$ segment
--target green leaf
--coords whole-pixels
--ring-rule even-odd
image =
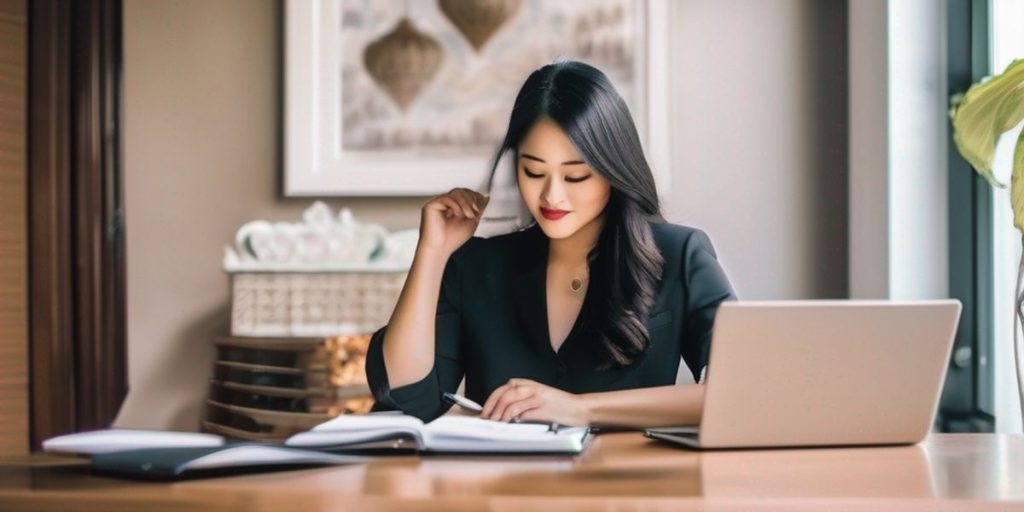
[[[1022,130],[1016,142],[1013,160],[1013,166],[1011,178],[1011,202],[1014,213],[1014,225],[1024,236],[1024,130]]]
[[[1001,188],[1006,186],[994,178],[992,167],[996,142],[1001,134],[1015,126],[1024,118],[1024,59],[1017,59],[1011,63],[1003,73],[975,85],[970,88],[959,103],[953,106],[951,115],[954,131],[954,141],[961,155],[992,185]]]
[[[998,133],[1004,133],[1012,129],[1024,119],[1024,79],[1018,83],[1014,89],[1007,94],[996,118],[996,129]]]

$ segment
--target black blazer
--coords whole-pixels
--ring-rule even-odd
[[[372,335],[365,368],[376,402],[374,410],[398,409],[429,422],[450,407],[440,399],[444,391],[455,391],[465,376],[465,396],[482,404],[494,389],[513,378],[527,378],[574,393],[598,392],[675,384],[681,356],[696,381],[707,362],[715,311],[722,301],[735,299],[734,293],[716,258],[712,244],[704,232],[690,227],[651,222],[654,239],[665,260],[659,292],[646,322],[651,339],[647,351],[628,366],[600,370],[603,350],[594,334],[592,319],[600,312],[590,286],[575,324],[556,354],[549,341],[546,300],[546,269],[549,240],[536,224],[529,229],[491,238],[471,238],[451,256],[445,268],[436,316],[434,368],[421,381],[390,389],[381,348],[386,325]]]

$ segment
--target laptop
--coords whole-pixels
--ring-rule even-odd
[[[962,306],[958,300],[910,301],[834,301],[778,301],[724,302],[717,312],[705,385],[704,405],[699,427],[652,428],[645,430],[646,437],[698,449],[708,449],[916,444],[931,431]]]

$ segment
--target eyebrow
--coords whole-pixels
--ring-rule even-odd
[[[538,157],[525,153],[519,155],[524,158],[536,161],[542,163],[546,163],[546,161]],[[561,163],[560,165],[576,165],[585,164],[585,162],[581,160],[572,160],[566,161]]]

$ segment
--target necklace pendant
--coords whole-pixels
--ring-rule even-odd
[[[573,278],[570,285],[571,291],[578,294],[583,287],[583,283],[582,279],[578,278]]]

